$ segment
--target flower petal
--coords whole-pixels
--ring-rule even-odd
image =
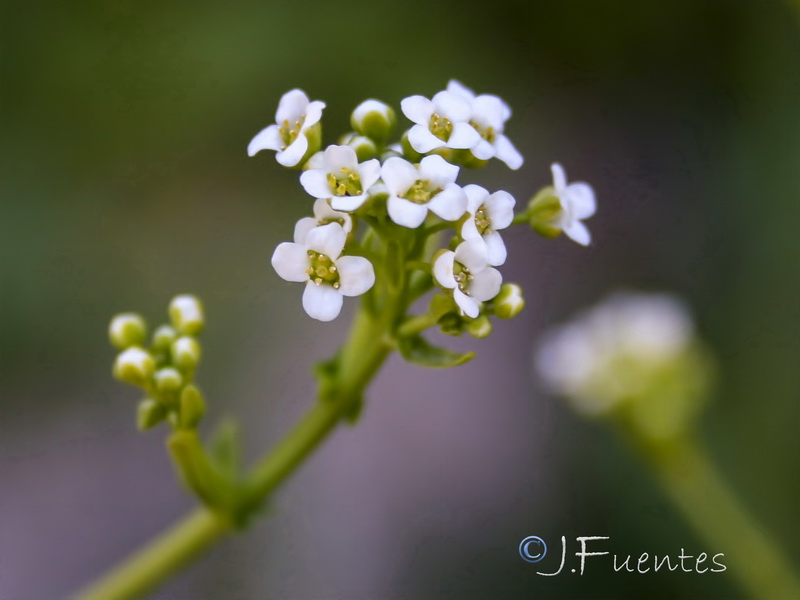
[[[353,170],[357,169],[358,165],[358,161],[355,150],[351,147],[346,145],[330,145],[324,152],[324,157],[326,169],[332,173],[338,172],[343,168],[347,168]]]
[[[479,314],[480,310],[480,305],[473,299],[462,292],[457,287],[453,292],[453,297],[456,303],[463,312],[463,313],[472,318],[476,318]]]
[[[471,102],[475,97],[474,92],[456,80],[450,80],[447,87],[447,91],[460,97],[466,100]]]
[[[474,215],[477,210],[483,205],[489,195],[489,191],[481,186],[474,184],[467,184],[463,189],[468,199],[467,206],[467,211]]]
[[[566,188],[566,176],[563,167],[558,163],[554,163],[550,165],[556,194],[561,197]]]
[[[365,258],[358,256],[344,256],[337,259],[336,264],[340,278],[340,287],[338,291],[345,296],[355,296],[360,295],[368,291],[373,285],[375,281],[375,274],[372,264]]]
[[[417,228],[423,223],[427,215],[428,211],[427,205],[420,205],[394,195],[390,195],[387,202],[387,209],[390,217],[396,224],[410,228]]]
[[[318,199],[323,199],[330,198],[334,195],[330,187],[327,177],[327,171],[320,169],[312,169],[303,172],[300,177],[300,183],[308,194]]]
[[[483,238],[477,228],[473,214],[470,214],[462,223],[459,233],[464,240],[476,241],[483,242]]]
[[[584,246],[588,246],[591,241],[591,235],[588,229],[582,222],[575,220],[567,227],[563,229],[563,232],[574,241]]]
[[[466,122],[458,122],[453,125],[452,131],[447,141],[447,146],[456,149],[468,149],[477,145],[481,140],[481,136],[472,125]]]
[[[479,271],[488,265],[487,249],[484,242],[472,241],[464,241],[455,249],[455,260],[469,269],[474,273]]]
[[[380,176],[381,166],[379,159],[372,159],[358,165],[359,174],[361,181],[362,189],[367,190],[370,188],[376,183]]]
[[[499,293],[502,283],[502,276],[498,270],[491,267],[489,267],[472,274],[474,278],[470,281],[469,288],[470,296],[477,301],[486,301],[492,299]]]
[[[431,155],[422,159],[419,165],[419,179],[429,181],[438,186],[443,187],[456,181],[459,171],[459,167],[448,163],[445,159],[438,155]]]
[[[344,211],[351,212],[356,210],[362,206],[369,196],[366,193],[354,196],[333,196],[331,199],[332,207],[338,211]]]
[[[517,170],[522,166],[524,159],[511,142],[505,135],[500,134],[496,136],[495,143],[496,157],[513,170]]]
[[[464,215],[467,207],[467,198],[463,190],[456,183],[450,183],[430,200],[427,205],[430,210],[445,221],[456,221]]]
[[[401,109],[404,115],[414,123],[423,124],[427,129],[427,124],[434,111],[434,105],[430,100],[420,95],[415,95],[410,97],[406,98],[401,101]]]
[[[312,101],[307,107],[305,111],[305,120],[302,129],[304,130],[314,125],[320,121],[322,114],[322,112],[326,105],[323,101]]]
[[[506,228],[513,222],[515,201],[513,196],[507,192],[500,190],[490,195],[485,202],[487,208],[492,222],[492,229],[497,230]]]
[[[285,120],[292,125],[305,115],[309,102],[307,95],[301,89],[293,89],[283,95],[280,101],[275,115],[276,123],[280,125]]]
[[[276,247],[271,260],[271,264],[281,278],[288,281],[295,282],[302,282],[308,280],[309,277],[306,271],[310,265],[306,247],[298,243],[284,242]]]
[[[485,94],[477,97],[472,104],[473,113],[473,117],[483,125],[490,126],[498,133],[502,132],[505,121],[510,117],[511,113],[510,108],[498,97],[493,95]]]
[[[301,219],[296,223],[294,231],[294,243],[303,245],[305,248],[305,242],[308,232],[318,226],[318,220],[313,217],[306,217]],[[307,263],[305,267],[309,267]]]
[[[292,167],[298,165],[308,149],[308,141],[305,135],[301,135],[283,151],[277,153],[276,158],[277,162],[282,165],[288,167]]]
[[[381,170],[381,178],[386,186],[387,190],[392,194],[403,194],[418,180],[419,174],[415,166],[404,159],[399,157],[390,157],[384,163]]]
[[[454,277],[454,266],[455,252],[447,250],[440,253],[434,262],[432,268],[434,278],[438,284],[445,288],[450,289],[458,287]]]
[[[339,291],[326,284],[317,285],[309,281],[305,288],[302,301],[304,309],[310,317],[324,322],[333,320],[339,315],[343,302],[343,297]]]
[[[472,154],[477,158],[481,160],[487,160],[494,157],[497,153],[496,147],[486,140],[482,138],[471,150]]]
[[[505,263],[507,256],[507,250],[500,234],[496,231],[492,231],[483,236],[483,237],[487,250],[488,264],[494,266],[499,266]]]
[[[434,149],[447,145],[444,141],[435,136],[429,129],[427,125],[420,124],[416,124],[408,131],[408,141],[412,148],[418,152],[424,154]]]
[[[337,223],[332,223],[315,228],[309,232],[306,238],[306,248],[328,256],[332,260],[336,260],[340,255],[344,247],[346,240],[346,235],[342,226]]]
[[[470,102],[457,95],[447,91],[440,91],[432,99],[435,108],[435,112],[447,118],[454,123],[458,121],[466,121],[469,119],[471,110]]]
[[[279,133],[279,127],[273,124],[259,132],[250,142],[247,149],[248,156],[253,156],[260,151],[265,149],[274,150],[281,150],[283,143]]]
[[[566,192],[573,216],[577,219],[585,219],[592,216],[596,210],[596,204],[594,191],[590,185],[582,182],[567,185]]]

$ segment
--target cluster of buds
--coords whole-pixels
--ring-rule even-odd
[[[553,391],[566,398],[577,412],[590,416],[615,418],[637,434],[654,441],[674,438],[685,432],[706,399],[713,374],[713,363],[704,347],[696,337],[691,317],[685,305],[675,297],[661,294],[619,293],[577,316],[570,322],[551,330],[544,335],[537,356],[538,369],[544,380]]]
[[[120,351],[114,363],[113,374],[119,380],[142,389],[146,395],[139,405],[138,414],[139,429],[146,430],[165,420],[169,420],[174,428],[187,429],[195,428],[205,412],[205,401],[200,391],[193,382],[196,369],[200,361],[201,347],[197,338],[204,326],[203,308],[199,300],[192,295],[178,295],[169,304],[170,324],[164,324],[155,329],[149,345],[146,344],[148,333],[144,319],[136,313],[117,314],[110,323],[109,336],[111,343]]]
[[[546,188],[559,206],[549,205],[546,231],[537,225],[544,219],[540,204],[532,201],[523,214],[514,217],[515,198],[505,191],[457,183],[462,168],[482,167],[493,157],[517,170],[524,160],[505,133],[505,122],[512,116],[509,106],[497,96],[473,92],[455,81],[429,99],[416,94],[401,101],[401,111],[411,123],[395,142],[390,142],[398,121],[393,107],[372,98],[358,105],[350,117],[353,130],[340,137],[339,143],[322,148],[321,118],[325,103],[311,100],[301,90],[292,90],[281,98],[274,123],[256,135],[247,148],[251,156],[265,149],[276,151],[279,164],[302,169],[300,184],[313,199],[313,216],[302,218],[295,227],[293,242],[280,243],[272,257],[272,266],[284,280],[305,284],[302,306],[310,317],[327,322],[339,316],[345,297],[373,294],[379,285],[405,295],[409,305],[415,293],[436,286],[441,292],[432,298],[427,316],[449,334],[467,333],[484,338],[491,330],[490,317],[513,318],[524,305],[519,285],[504,283],[498,268],[505,263],[508,254],[500,232],[514,223],[526,222],[550,236],[561,230],[580,243],[588,243],[588,231],[580,221],[594,213],[594,195],[588,184],[567,184],[560,166],[554,165],[554,186]],[[398,292],[400,279],[409,284]],[[448,238],[440,235],[450,229]]]

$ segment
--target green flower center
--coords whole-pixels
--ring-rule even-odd
[[[454,274],[454,278],[460,291],[466,295],[469,295],[468,287],[474,277],[470,272],[468,268],[458,262],[454,262],[453,272]]]
[[[320,285],[324,283],[330,285],[335,289],[339,289],[340,285],[340,279],[338,270],[333,262],[327,255],[316,252],[310,249],[307,253],[309,258],[309,267],[305,270],[310,279],[316,285]]]
[[[296,140],[302,128],[302,126],[305,120],[304,114],[299,120],[292,124],[287,120],[283,121],[279,128],[279,134],[284,144],[282,149],[284,150]]]
[[[426,204],[435,196],[442,191],[442,188],[436,187],[427,180],[418,180],[403,194],[398,196],[417,204]]]
[[[444,141],[448,140],[453,130],[453,126],[450,120],[435,113],[431,117],[429,123],[429,129],[436,137]]]
[[[484,139],[490,143],[494,143],[496,137],[496,133],[493,127],[489,126],[484,128],[480,124],[473,120],[470,120],[469,123],[481,136]]]
[[[483,235],[490,230],[492,222],[485,205],[482,205],[476,212],[474,218],[477,230],[482,235]]]
[[[363,188],[360,179],[359,174],[351,169],[344,167],[340,169],[340,174],[328,173],[327,178],[328,182],[333,193],[337,196],[355,196],[363,194]]]

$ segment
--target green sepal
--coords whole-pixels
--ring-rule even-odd
[[[401,139],[401,146],[403,153],[403,157],[410,162],[415,163],[419,163],[424,156],[412,148],[408,139],[408,132],[405,132]]]
[[[187,385],[182,391],[180,397],[180,425],[184,428],[191,429],[196,428],[206,411],[206,405],[203,396],[198,388],[193,385]]]
[[[535,232],[544,237],[549,238],[554,238],[560,235],[561,229],[558,225],[558,219],[563,209],[561,203],[552,186],[548,186],[539,191],[530,201],[527,208],[528,219],[531,227]]]
[[[458,308],[452,297],[442,294],[434,294],[431,298],[429,305],[429,312],[435,321],[438,321],[447,314],[453,312],[457,312]]]
[[[155,400],[151,398],[145,398],[139,403],[137,411],[137,426],[140,431],[145,431],[150,429],[161,422],[166,419],[168,413],[166,407]]]
[[[437,347],[432,345],[422,337],[418,335],[414,335],[401,338],[398,341],[398,348],[402,356],[410,363],[431,368],[445,368],[454,367],[466,363],[475,356],[475,352],[463,353],[459,353],[443,348]]]

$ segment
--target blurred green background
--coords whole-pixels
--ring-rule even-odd
[[[549,163],[559,160],[571,178],[594,184],[601,210],[589,223],[595,239],[588,251],[565,240],[545,241],[520,228],[506,236],[511,254],[503,275],[524,285],[529,307],[515,322],[499,323],[489,340],[455,342],[480,354],[471,365],[436,374],[392,360],[377,380],[359,427],[341,431],[274,500],[275,513],[242,538],[230,540],[155,596],[161,599],[346,598],[741,598],[726,574],[620,574],[598,559],[580,576],[539,577],[516,553],[524,536],[608,535],[620,554],[739,553],[747,548],[707,548],[664,500],[640,462],[607,429],[580,420],[541,391],[531,372],[531,350],[539,332],[620,286],[678,292],[694,307],[702,334],[718,353],[723,378],[716,399],[702,419],[702,433],[728,481],[797,565],[800,543],[798,454],[800,414],[800,163],[800,40],[796,5],[761,0],[404,2],[43,2],[2,4],[0,240],[2,247],[0,453],[0,599],[40,600],[65,596],[164,528],[193,504],[174,480],[159,431],[140,436],[134,429],[135,392],[112,382],[105,329],[113,312],[139,309],[154,323],[164,320],[166,304],[175,293],[194,292],[205,300],[209,321],[200,381],[212,405],[209,423],[231,414],[241,421],[251,458],[273,443],[312,402],[311,362],[328,356],[344,337],[348,312],[331,325],[312,322],[300,309],[300,288],[277,278],[268,257],[312,206],[292,172],[281,169],[267,152],[248,160],[246,142],[272,119],[280,95],[295,86],[328,103],[323,117],[327,142],[346,130],[349,110],[369,96],[395,104],[410,94],[432,95],[451,79],[503,97],[515,111],[506,131],[527,160],[518,173],[495,164],[464,179],[511,191],[521,203],[549,180]]]

